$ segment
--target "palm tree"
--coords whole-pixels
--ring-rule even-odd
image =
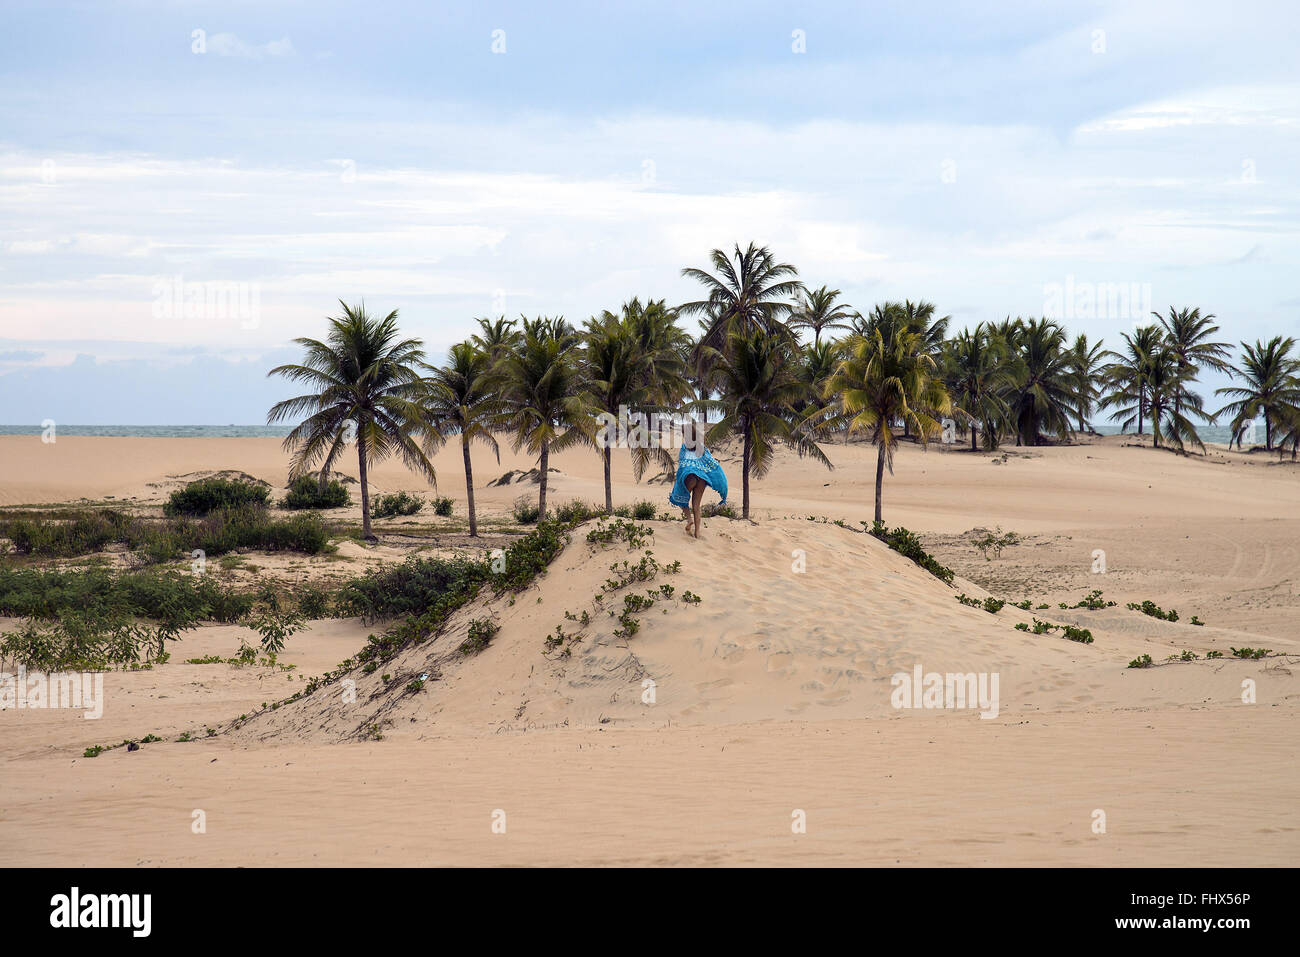
[[[782,332],[755,327],[747,332],[734,328],[711,373],[709,383],[720,398],[702,400],[691,404],[696,408],[720,412],[721,419],[710,427],[706,441],[711,445],[733,435],[739,436],[742,444],[742,517],[748,519],[750,514],[750,477],[762,478],[772,465],[776,443],[792,449],[801,457],[808,456],[829,468],[834,468],[816,443],[807,436],[802,428],[805,420],[795,408],[808,389],[800,377],[790,337]]]
[[[655,401],[665,406],[676,407],[691,390],[688,378],[688,359],[695,345],[689,335],[676,323],[677,311],[667,307],[664,300],[648,300],[644,305],[635,297],[622,306],[621,320],[626,325],[640,352],[647,356],[649,365],[646,371],[647,384],[654,393]]]
[[[1163,331],[1158,325],[1138,327],[1132,334],[1122,333],[1126,346],[1124,353],[1108,352],[1107,356],[1113,361],[1106,368],[1106,383],[1112,391],[1101,400],[1100,409],[1118,407],[1111,419],[1123,418],[1120,428],[1124,431],[1136,422],[1138,436],[1142,435],[1150,398],[1150,374],[1155,355],[1163,343]]]
[[[900,437],[893,424],[900,421],[914,427],[923,446],[941,426],[935,416],[951,412],[951,399],[938,376],[934,358],[924,352],[920,335],[903,328],[896,328],[888,338],[882,328],[875,328],[867,335],[855,335],[846,345],[846,355],[826,385],[826,395],[839,395],[839,419],[847,421],[849,430],[868,432],[878,450],[875,491],[875,522],[882,522],[883,475],[886,468],[892,473],[893,458]]]
[[[307,415],[284,439],[284,448],[292,453],[290,479],[296,478],[322,459],[322,480],[349,441],[350,424],[355,427],[363,517],[363,536],[372,541],[367,467],[393,453],[436,485],[436,473],[427,453],[443,439],[419,406],[422,387],[418,369],[424,358],[420,340],[398,339],[397,310],[381,319],[370,316],[363,305],[351,306],[340,301],[344,315],[330,319],[326,342],[304,337],[293,340],[307,351],[303,363],[279,366],[269,371],[318,390],[277,403],[268,411],[268,424]]]
[[[909,331],[916,333],[920,339],[922,352],[933,357],[942,350],[951,316],[935,317],[935,304],[922,300],[915,303],[907,299],[902,304],[894,304]]]
[[[473,335],[470,341],[488,356],[490,362],[495,362],[507,351],[515,346],[522,334],[516,329],[516,320],[508,320],[502,316],[495,320],[481,318],[477,320],[481,331]]]
[[[791,328],[804,328],[814,330],[814,345],[820,345],[820,335],[823,330],[830,329],[840,330],[849,328],[848,322],[855,314],[848,305],[836,301],[841,294],[840,289],[830,290],[824,285],[815,290],[802,292],[788,323]]]
[[[814,408],[824,408],[828,400],[824,396],[825,386],[843,356],[843,342],[836,340],[829,340],[825,343],[815,342],[801,348],[799,355],[800,360],[800,376],[808,388],[808,397],[799,404]]]
[[[676,323],[677,311],[666,306],[665,300],[647,300],[644,305],[635,297],[622,306],[620,320],[632,338],[636,349],[646,360],[638,378],[646,410],[663,412],[678,409],[694,391],[690,368],[690,359],[694,346],[693,339]],[[657,461],[666,471],[675,467],[672,451],[666,448],[636,446],[631,451],[634,477],[639,483],[650,461]]]
[[[1300,453],[1300,407],[1280,409],[1277,416],[1280,436],[1278,443],[1279,456],[1284,454],[1288,443],[1291,447],[1291,457],[1294,462]]]
[[[682,275],[698,280],[707,290],[707,298],[680,305],[679,311],[688,315],[698,315],[705,319],[703,331],[697,342],[695,361],[701,362],[707,349],[719,349],[731,341],[729,335],[732,330],[748,333],[760,328],[770,332],[786,329],[782,321],[794,308],[790,300],[804,290],[793,265],[777,262],[767,247],[758,247],[752,241],[744,252],[735,244],[734,262],[720,249],[711,250],[710,259],[717,276],[704,270],[689,267],[682,270]]]
[[[621,413],[642,411],[650,404],[652,384],[650,356],[642,351],[628,326],[617,316],[607,310],[599,319],[594,318],[587,323],[585,360],[586,376],[594,407],[619,423],[617,429],[622,430]],[[613,514],[612,496],[611,457],[617,435],[611,435],[608,423],[596,441],[603,461],[606,514]]]
[[[1100,393],[1100,384],[1103,374],[1103,362],[1106,356],[1102,341],[1090,346],[1086,334],[1079,334],[1068,353],[1068,376],[1075,398],[1075,412],[1078,418],[1080,432],[1088,432],[1088,421],[1094,412]]]
[[[539,522],[545,519],[550,453],[592,441],[592,423],[589,396],[585,390],[579,366],[579,338],[564,320],[540,319],[530,323],[518,344],[499,361],[497,379],[505,410],[505,420],[514,432],[514,449],[526,448],[530,453],[539,455]]]
[[[1050,431],[1063,441],[1073,431],[1069,415],[1077,403],[1070,381],[1070,354],[1065,348],[1065,331],[1056,323],[1046,318],[1025,322],[1020,338],[1016,377],[1009,404],[1017,436],[1017,444],[1038,446],[1044,431]]]
[[[1216,389],[1216,395],[1232,396],[1236,399],[1217,412],[1215,417],[1231,412],[1233,417],[1231,427],[1234,437],[1239,437],[1245,423],[1263,414],[1266,431],[1266,451],[1271,451],[1274,425],[1286,427],[1300,408],[1300,358],[1291,355],[1296,339],[1289,337],[1275,336],[1265,344],[1257,340],[1254,346],[1241,342],[1243,352],[1240,367],[1233,369],[1234,378],[1242,379],[1242,385]]]
[[[1171,305],[1167,319],[1154,312],[1163,330],[1165,341],[1173,351],[1178,363],[1178,380],[1174,408],[1176,413],[1181,414],[1186,383],[1194,381],[1200,367],[1204,366],[1223,373],[1231,372],[1229,343],[1212,341],[1211,337],[1220,330],[1212,321],[1216,317],[1212,314],[1201,316],[1199,308],[1175,310]]]
[[[1152,357],[1147,378],[1149,389],[1153,447],[1160,448],[1165,441],[1182,452],[1185,444],[1189,442],[1204,451],[1204,446],[1194,425],[1184,413],[1189,411],[1204,418],[1203,401],[1199,395],[1187,389],[1186,383],[1193,374],[1190,366],[1184,366],[1180,361],[1178,352],[1165,340]]]
[[[1004,397],[1014,384],[1014,378],[1001,341],[990,333],[986,324],[980,322],[973,331],[964,330],[947,343],[945,354],[946,384],[952,400],[967,416],[970,422],[971,450],[976,452],[978,435],[977,422],[983,427],[985,449],[996,450],[999,439],[998,423],[1009,417],[1009,410]]]
[[[470,444],[474,441],[482,442],[492,450],[500,463],[499,447],[492,430],[501,423],[502,403],[493,388],[490,355],[475,345],[471,340],[453,346],[449,351],[447,365],[433,370],[426,382],[427,391],[421,399],[429,421],[445,435],[460,434],[467,492],[470,537],[477,537],[477,526]]]

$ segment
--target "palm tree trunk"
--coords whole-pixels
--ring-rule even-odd
[[[975,422],[970,422],[971,442],[971,451],[978,451],[977,440],[977,430]]]
[[[549,468],[549,441],[543,441],[540,454],[539,512],[538,519],[539,524],[545,519],[546,511],[546,504],[547,484]]]
[[[364,439],[359,432],[357,439],[357,444],[359,468],[359,481],[361,493],[361,502],[363,514],[363,538],[368,541],[374,540],[376,536],[372,535],[371,522],[370,501],[368,485],[367,460]]]
[[[875,483],[875,509],[874,518],[875,522],[882,522],[882,502],[883,476],[885,467],[886,455],[884,444],[882,440],[878,444],[878,454]]]
[[[469,537],[477,537],[477,530],[474,491],[470,450],[468,437],[462,435],[462,447],[466,480],[469,522]]]
[[[603,451],[604,477],[605,500],[606,515],[612,514],[612,493],[611,470],[611,448],[607,445]]]
[[[1263,418],[1265,418],[1266,436],[1266,452],[1271,452],[1271,420],[1266,410]]]
[[[742,469],[742,518],[749,519],[750,514],[750,488],[749,484],[751,452],[751,438],[748,420],[744,422],[743,458]]]

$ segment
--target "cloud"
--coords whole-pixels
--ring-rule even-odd
[[[31,350],[9,350],[7,351],[0,351],[0,363],[20,363],[33,362],[42,358],[46,354],[42,352]]]

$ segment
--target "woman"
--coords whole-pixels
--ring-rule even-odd
[[[683,427],[683,443],[680,449],[675,483],[669,497],[670,503],[682,509],[687,532],[699,539],[701,523],[701,503],[705,489],[711,487],[721,495],[722,503],[726,501],[728,489],[726,476],[719,464],[705,447],[703,425],[695,420],[688,420]]]

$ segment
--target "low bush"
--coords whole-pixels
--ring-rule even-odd
[[[169,501],[163,509],[168,516],[187,515],[203,516],[218,510],[249,506],[266,507],[270,501],[270,490],[267,486],[244,481],[220,478],[209,478],[190,483],[183,488],[172,492]]]
[[[410,557],[400,564],[379,568],[346,583],[337,595],[337,604],[343,614],[373,620],[420,613],[447,595],[481,582],[488,572],[485,563],[463,558],[454,559]]]
[[[397,516],[409,516],[418,513],[424,506],[424,501],[418,497],[407,492],[401,492],[376,496],[371,504],[371,512],[372,518],[385,518]]]
[[[106,617],[114,615],[152,619],[209,620],[224,623],[236,622],[248,614],[253,604],[252,596],[221,585],[210,577],[152,570],[118,573],[101,568],[67,570],[32,568],[0,568],[0,616],[54,619],[78,615]]]
[[[323,487],[318,478],[308,475],[303,475],[294,480],[285,496],[281,501],[281,507],[288,509],[325,509],[345,507],[352,505],[349,492],[340,480],[331,480]]]
[[[870,534],[951,586],[954,578],[954,572],[937,561],[923,549],[915,534],[901,525],[889,531],[882,522],[876,522],[871,526]]]
[[[603,509],[598,509],[578,499],[573,499],[568,502],[555,507],[553,515],[555,520],[565,523],[574,524],[585,521],[603,514]]]

